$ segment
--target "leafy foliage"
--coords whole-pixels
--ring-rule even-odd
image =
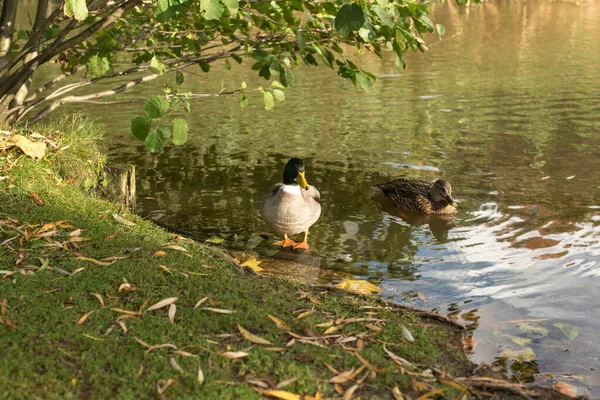
[[[240,107],[247,107],[255,91],[260,92],[266,110],[273,110],[277,102],[286,99],[282,89],[294,85],[294,67],[303,64],[309,66],[325,65],[363,90],[371,87],[376,77],[347,58],[366,51],[382,56],[384,52],[394,53],[397,65],[405,68],[404,56],[407,51],[427,51],[423,35],[435,31],[442,37],[445,29],[428,19],[429,3],[404,0],[342,0],[328,1],[290,0],[266,1],[212,0],[159,0],[155,2],[143,2],[139,0],[125,0],[119,3],[94,4],[93,17],[89,17],[85,0],[67,0],[61,14],[74,21],[61,30],[60,12],[53,16],[39,36],[46,41],[40,43],[40,57],[58,62],[65,72],[85,64],[91,76],[98,80],[138,73],[154,74],[132,79],[125,89],[164,74],[174,73],[174,86],[166,85],[164,94],[149,97],[143,106],[148,119],[166,118],[191,109],[191,99],[205,97],[184,91],[184,72],[209,74],[212,63],[223,62],[228,70],[232,68],[231,60],[251,68],[266,80],[277,81],[277,85],[250,91],[245,87],[227,93],[241,93]],[[132,131],[137,138],[145,140],[154,151],[160,148],[160,130],[150,131],[138,116],[132,123]],[[126,55],[134,66],[118,70],[112,68],[118,56],[120,61]],[[64,37],[75,37],[67,51],[56,51]],[[28,74],[27,70],[15,68],[6,81]],[[10,93],[9,85],[0,86],[0,99]],[[24,42],[37,32],[25,32],[20,36]],[[173,138],[180,142],[183,136],[174,133]],[[103,91],[102,95],[109,95],[111,91]]]

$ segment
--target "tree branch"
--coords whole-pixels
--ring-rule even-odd
[[[0,57],[6,57],[10,49],[12,42],[15,21],[16,17],[17,5],[17,0],[4,0],[2,4],[2,11],[0,17]]]

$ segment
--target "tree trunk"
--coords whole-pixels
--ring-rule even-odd
[[[12,43],[17,7],[17,0],[3,0],[2,5],[2,11],[0,15],[0,63],[4,63],[3,59],[8,55]]]

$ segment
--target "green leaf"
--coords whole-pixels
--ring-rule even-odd
[[[112,71],[112,68],[109,60],[105,57],[101,57],[97,55],[92,55],[89,59],[86,65],[89,73],[95,78],[101,77]]]
[[[335,27],[338,32],[345,36],[349,36],[353,31],[357,31],[361,28],[365,21],[364,13],[362,9],[359,5],[355,4],[345,4],[339,11],[335,19]]]
[[[64,15],[68,17],[74,17],[78,21],[82,21],[88,17],[88,11],[87,6],[85,0],[66,0],[64,8]]]
[[[370,36],[371,30],[363,27],[361,27],[358,32],[360,37],[366,42],[369,42],[370,40]]]
[[[246,94],[243,94],[240,103],[240,108],[245,109],[248,105],[248,98]]]
[[[202,17],[206,19],[206,20],[210,20],[219,19],[224,12],[224,8],[221,4],[219,0],[200,0],[200,8]]]
[[[206,63],[200,63],[199,65],[202,71],[206,73],[208,73],[209,72],[211,67],[210,64]]]
[[[151,118],[160,118],[169,111],[169,104],[167,100],[163,97],[158,95],[153,95],[148,98],[145,102],[144,107],[146,114]]]
[[[164,138],[168,138],[172,136],[171,130],[167,127],[161,127],[157,130],[161,132]]]
[[[157,5],[154,11],[154,16],[158,21],[162,22],[166,22],[173,18],[175,14],[172,8],[169,7],[169,0],[158,0]]]
[[[174,145],[182,145],[187,142],[188,136],[188,126],[186,120],[179,118],[173,119],[173,138],[172,140]]]
[[[356,84],[362,88],[362,89],[366,90],[371,88],[373,84],[373,79],[363,72],[361,71],[360,71],[356,73]]]
[[[166,68],[165,64],[161,61],[155,56],[153,56],[149,64],[149,68],[153,73],[161,75],[163,74]]]
[[[225,67],[227,70],[231,70],[231,64],[229,60],[230,59],[225,59]]]
[[[144,116],[139,116],[131,121],[131,131],[134,136],[139,140],[144,141],[150,132],[152,121],[148,118]]]
[[[276,80],[271,82],[271,87],[282,88],[284,88],[284,86],[278,81]]]
[[[176,79],[176,84],[179,85],[183,84],[184,80],[184,76],[182,72],[181,71],[177,71],[175,81]]]
[[[306,47],[306,43],[303,35],[301,31],[299,30],[297,30],[295,35],[298,46],[300,50],[304,50]]]
[[[441,36],[440,37],[445,35],[445,27],[443,25],[437,24],[435,26],[439,36]]]
[[[295,78],[293,73],[291,69],[289,68],[282,68],[282,70],[280,73],[280,81],[285,87],[289,87],[293,85]]]
[[[155,153],[162,151],[165,143],[165,139],[161,131],[157,130],[151,130],[145,140],[146,147],[150,152]]]
[[[231,15],[237,14],[239,6],[239,1],[237,0],[223,0],[223,2],[228,9]]]
[[[372,9],[377,15],[380,19],[383,25],[386,26],[392,26],[394,23],[393,15],[384,8],[380,6],[376,5],[375,4],[372,8]]]
[[[268,110],[268,111],[273,109],[275,105],[273,94],[268,91],[264,91],[263,96],[264,103],[265,105],[265,109]]]
[[[273,92],[274,98],[281,102],[285,100],[285,96],[284,92],[278,89],[274,89]]]
[[[232,55],[231,53],[231,57],[239,64],[241,64],[243,61],[242,57],[234,53]]]

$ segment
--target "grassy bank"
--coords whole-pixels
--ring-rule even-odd
[[[65,150],[51,150],[39,163],[13,149],[0,156],[0,211],[0,318],[0,390],[3,399],[146,398],[254,399],[266,396],[294,399],[292,394],[325,398],[488,398],[522,398],[532,397],[559,398],[554,392],[522,387],[494,379],[484,367],[477,370],[467,359],[462,348],[462,331],[455,326],[411,310],[389,306],[380,299],[247,274],[237,264],[210,247],[173,235],[109,202],[94,198],[85,189],[98,179],[103,160],[96,143],[98,136],[94,127],[80,120],[40,131]],[[151,309],[165,298],[174,305]]]

